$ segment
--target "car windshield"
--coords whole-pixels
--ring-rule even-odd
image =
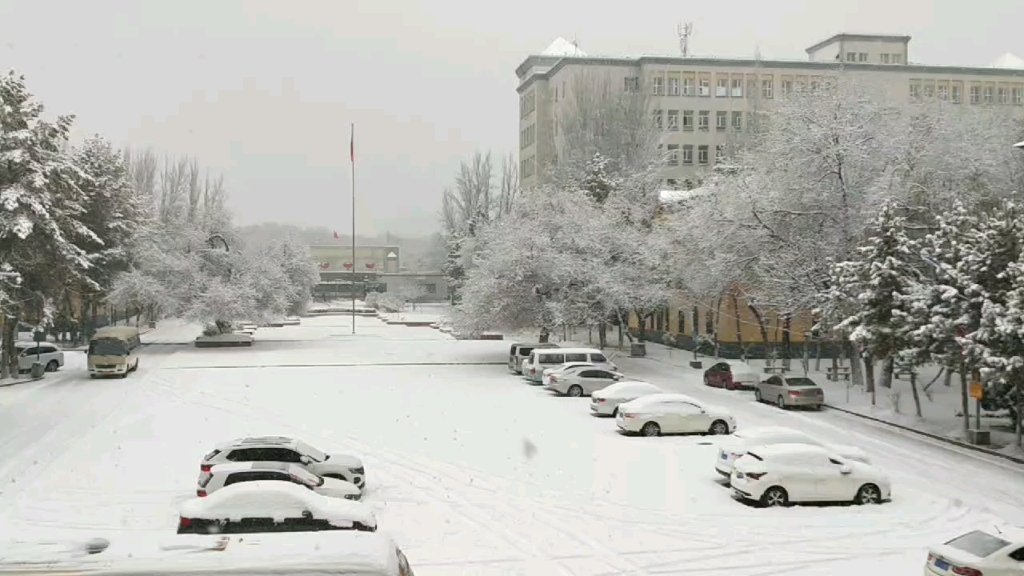
[[[308,456],[314,460],[320,462],[326,461],[329,456],[313,447],[305,443],[300,442],[297,447],[301,453]]]
[[[791,387],[816,387],[817,385],[813,380],[806,378],[787,378],[786,381],[787,385]]]
[[[125,343],[116,339],[103,338],[91,341],[89,345],[88,355],[100,356],[126,356],[128,352]]]
[[[982,531],[973,531],[947,542],[946,545],[969,553],[980,558],[983,558],[991,555],[1005,547],[1010,545],[1010,542],[994,536]]]

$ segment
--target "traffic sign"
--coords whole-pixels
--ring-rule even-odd
[[[982,383],[978,382],[972,382],[970,385],[970,397],[980,401],[983,397],[984,393],[984,389]]]

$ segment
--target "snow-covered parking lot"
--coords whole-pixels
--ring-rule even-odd
[[[885,505],[759,509],[734,501],[714,471],[715,437],[636,438],[619,436],[611,419],[590,416],[587,399],[557,397],[508,373],[504,366],[509,342],[456,342],[431,329],[388,326],[373,318],[359,318],[355,337],[345,317],[304,318],[302,326],[259,330],[254,348],[218,351],[166,344],[147,347],[139,373],[125,380],[90,381],[85,373],[67,373],[52,381],[0,389],[0,508],[4,539],[80,539],[103,536],[113,541],[163,542],[174,538],[177,503],[194,495],[199,460],[217,441],[248,435],[282,434],[300,437],[329,453],[352,453],[364,459],[368,478],[364,501],[377,511],[380,528],[393,533],[420,576],[463,574],[585,575],[652,574],[920,574],[926,546],[1004,520],[1024,523],[1024,484],[1019,466],[953,450],[830,412],[793,414],[753,403],[749,393],[712,390],[699,385],[699,375],[647,359],[616,359],[624,372],[729,408],[742,426],[778,424],[799,428],[831,441],[860,445],[893,477],[894,501]]]

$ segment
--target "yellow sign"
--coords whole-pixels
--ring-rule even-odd
[[[972,382],[970,385],[970,397],[977,400],[981,400],[984,394],[984,390],[983,385],[979,382]]]

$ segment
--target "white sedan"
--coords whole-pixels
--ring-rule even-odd
[[[276,481],[289,482],[306,488],[324,496],[357,500],[361,497],[361,491],[357,486],[344,480],[319,476],[296,464],[277,462],[237,462],[212,466],[210,470],[199,474],[197,493],[198,497],[205,497],[224,488],[238,483],[264,481]]]
[[[1008,527],[1002,530],[996,529],[997,535],[985,531],[977,530],[962,535],[941,545],[930,547],[927,561],[924,570],[924,576],[951,576],[955,575],[976,576],[1019,576],[1024,573],[1024,530],[1016,527]]]
[[[180,508],[178,534],[184,534],[281,532],[286,531],[355,530],[376,531],[377,522],[373,511],[362,503],[319,495],[296,484],[278,481],[257,481],[233,484],[204,498],[195,498],[184,502]]]
[[[758,501],[765,506],[783,506],[800,502],[853,502],[859,504],[872,504],[891,500],[891,484],[887,475],[872,465],[839,457],[823,447],[803,444],[776,444],[769,446],[751,447],[745,455],[736,460],[730,479],[730,483],[735,495],[744,500]]]
[[[581,366],[548,375],[546,388],[564,395],[572,397],[579,397],[589,395],[614,383],[626,379],[623,374],[606,370],[593,366]]]
[[[769,426],[746,429],[735,432],[732,436],[722,439],[719,443],[719,453],[715,465],[716,471],[727,477],[731,475],[735,460],[744,455],[750,447],[755,446],[781,444],[804,444],[824,447],[836,454],[846,459],[854,460],[870,464],[870,458],[862,449],[854,446],[838,445],[829,445],[803,432],[791,428]]]
[[[542,372],[542,384],[546,386],[550,381],[550,376],[554,374],[559,373],[581,367],[595,367],[594,364],[587,362],[571,362],[544,369]]]
[[[726,409],[704,404],[693,398],[680,394],[659,393],[643,396],[620,405],[616,419],[616,424],[620,431],[629,434],[639,433],[644,436],[657,436],[667,433],[706,433],[718,435],[727,434],[736,429],[736,420]]]
[[[613,416],[617,415],[619,406],[624,403],[629,402],[646,395],[663,393],[664,390],[652,384],[640,381],[621,381],[596,391],[591,394],[591,411],[597,414]]]

